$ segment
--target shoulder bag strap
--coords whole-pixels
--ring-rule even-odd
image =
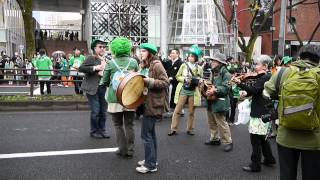
[[[190,67],[187,63],[186,61],[185,65],[186,64],[188,70],[191,74],[193,77],[194,75]]]
[[[280,84],[282,77],[283,74],[286,68],[284,67],[282,67],[279,72],[277,77],[275,87],[276,89],[276,93],[278,96],[279,92]]]

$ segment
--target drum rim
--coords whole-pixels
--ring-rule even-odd
[[[119,103],[126,108],[130,109],[134,109],[136,108],[144,102],[145,97],[146,96],[142,94],[137,101],[129,105],[124,105],[122,101],[122,94],[126,83],[125,82],[130,79],[136,76],[140,76],[144,77],[145,76],[137,72],[132,72],[130,73],[129,74],[129,75],[124,77],[124,78],[120,83],[117,89],[116,94]]]

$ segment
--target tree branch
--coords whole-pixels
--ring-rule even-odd
[[[238,31],[238,32],[240,39],[239,41],[238,39],[238,44],[241,50],[244,52],[246,51],[246,44],[243,33],[240,31]]]
[[[255,33],[254,26],[254,25],[256,21],[257,16],[259,11],[259,9],[258,9],[254,11],[252,19],[250,23],[250,26],[251,34]]]
[[[213,0],[214,3],[220,13],[225,20],[228,24],[228,25],[231,24],[233,17],[229,20],[226,16],[220,5],[217,1],[218,0]]]
[[[292,22],[290,19],[289,21],[290,17],[288,16],[286,16],[286,18],[291,26],[293,30],[295,35],[296,35],[297,39],[299,42],[300,46],[303,46],[303,42],[300,37],[295,26]]]
[[[273,9],[277,1],[278,0],[274,0],[272,4],[271,5],[270,9],[269,10],[264,16],[264,18],[258,30],[256,31],[259,32],[260,32],[263,26],[264,26],[268,19],[271,15],[273,11]]]
[[[320,26],[320,20],[317,25],[309,39],[308,44],[310,44],[310,42],[311,42],[313,38]]]

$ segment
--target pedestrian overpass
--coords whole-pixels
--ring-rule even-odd
[[[64,12],[82,12],[80,11],[86,9],[87,1],[88,0],[33,0],[33,10],[36,11],[45,11]]]

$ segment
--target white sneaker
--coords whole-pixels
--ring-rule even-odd
[[[144,166],[139,166],[141,167],[137,167],[136,170],[137,172],[145,174],[146,173],[151,172],[152,173],[157,171],[157,168],[152,169],[148,169],[148,168]]]
[[[140,162],[139,160],[137,164],[140,166],[144,166],[145,160],[141,160]],[[158,166],[158,162],[156,162],[156,166]]]

